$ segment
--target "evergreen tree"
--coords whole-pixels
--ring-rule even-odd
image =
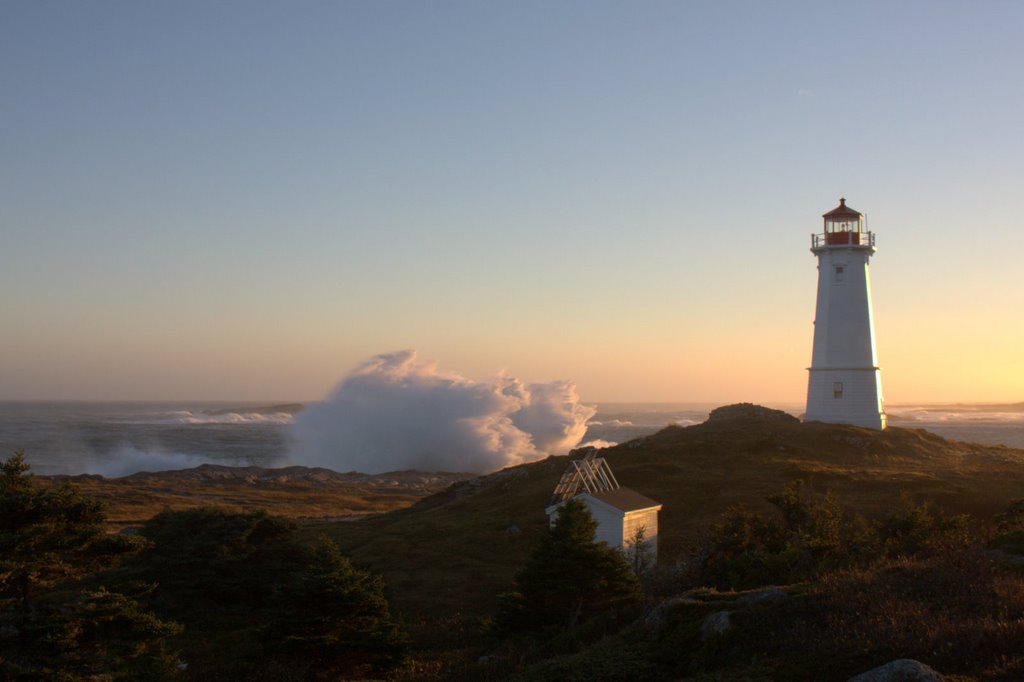
[[[130,538],[105,535],[103,505],[85,497],[68,483],[52,489],[39,485],[28,476],[29,468],[20,452],[0,464],[0,676],[7,678],[78,680],[91,679],[165,679],[177,675],[176,657],[166,653],[164,639],[180,630],[176,624],[163,621],[143,610],[132,597],[103,588],[100,574],[140,546]]]
[[[529,558],[527,564],[516,576],[516,591],[503,596],[499,624],[509,631],[527,631],[553,627],[572,627],[598,615],[610,613],[637,603],[640,596],[639,582],[622,552],[594,540],[597,525],[584,503],[576,498],[563,504],[558,513],[555,523]]]
[[[652,562],[650,541],[647,540],[647,531],[645,525],[639,525],[626,543],[626,555],[628,560],[632,567],[634,574],[642,578],[649,570]]]
[[[16,453],[0,465],[0,602],[4,607],[26,614],[31,610],[37,590],[50,587],[61,580],[88,572],[102,558],[89,551],[103,534],[103,511],[100,502],[83,497],[78,490],[67,484],[50,490],[38,487],[28,474],[30,468],[21,453]]]
[[[382,578],[355,568],[348,559],[342,556],[336,544],[322,535],[303,569],[275,595],[275,617],[265,636],[268,645],[287,654],[295,661],[302,661],[310,678],[335,679],[340,675],[379,672],[392,667],[403,659],[406,649],[406,640],[390,616],[388,604],[383,594]]]
[[[147,548],[128,564],[126,577],[157,585],[151,603],[162,612],[178,619],[201,610],[213,611],[259,609],[267,603],[273,587],[287,581],[303,557],[302,547],[295,540],[296,525],[290,520],[260,511],[241,513],[218,507],[202,507],[187,510],[162,512],[146,522],[139,534],[149,542]]]
[[[312,549],[299,541],[295,523],[263,512],[240,513],[221,508],[209,507],[176,512],[163,512],[146,523],[141,532],[150,544],[126,566],[121,578],[157,584],[149,600],[156,612],[182,622],[189,628],[189,648],[185,653],[191,675],[213,679],[284,680],[334,679],[379,674],[403,661],[406,640],[390,616],[381,578],[355,568],[326,537]]]

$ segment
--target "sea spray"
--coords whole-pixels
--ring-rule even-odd
[[[567,381],[527,384],[505,374],[483,383],[417,360],[415,351],[408,350],[374,356],[349,375],[326,401],[308,406],[296,416],[291,432],[294,463],[370,473],[401,470],[489,472],[554,454],[564,454],[581,441],[596,409],[580,404],[574,383]]]

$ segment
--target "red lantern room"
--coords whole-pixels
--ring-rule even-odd
[[[822,234],[813,236],[812,249],[830,246],[873,246],[874,241],[872,233],[864,231],[864,223],[862,214],[846,205],[845,198],[840,198],[840,205],[823,215],[824,226]]]

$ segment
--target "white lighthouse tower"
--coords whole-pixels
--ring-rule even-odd
[[[876,355],[868,265],[875,248],[874,234],[865,230],[862,214],[845,205],[845,198],[841,198],[839,206],[823,215],[824,232],[812,235],[812,251],[818,258],[818,284],[812,360],[810,367],[805,421],[851,424],[879,430],[886,428],[880,373]]]

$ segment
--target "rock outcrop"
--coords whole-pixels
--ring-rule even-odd
[[[911,659],[899,659],[850,678],[847,682],[946,682],[947,678],[925,664]]]
[[[799,423],[799,419],[786,412],[749,403],[738,403],[717,408],[711,411],[706,423],[717,423],[735,420],[743,420],[763,422]]]
[[[716,635],[723,634],[731,628],[731,612],[722,610],[709,614],[704,620],[700,628],[701,634],[703,639]]]

